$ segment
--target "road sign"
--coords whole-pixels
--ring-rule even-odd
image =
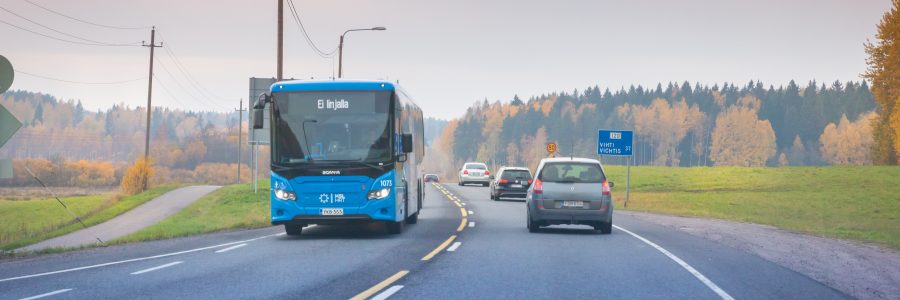
[[[6,108],[0,105],[0,148],[9,140],[22,125]]]
[[[548,143],[546,146],[546,148],[547,152],[551,153],[551,154],[556,152],[558,149],[558,147],[556,143]]]
[[[613,130],[598,130],[598,147],[597,151],[598,155],[617,156],[631,156],[633,148],[633,131]]]
[[[8,60],[0,54],[0,93],[3,93],[8,90],[11,86],[13,82],[14,78],[14,70],[9,60]]]

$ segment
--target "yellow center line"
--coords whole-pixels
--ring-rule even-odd
[[[468,215],[467,211],[463,208],[460,208],[461,214],[464,217],[462,218],[466,218]]]
[[[402,270],[381,282],[357,295],[351,298],[351,300],[361,300],[366,299],[383,289],[389,285],[403,277],[410,272],[407,270]]]
[[[457,232],[459,232],[463,231],[467,223],[467,218],[463,218],[458,228],[457,227]]]
[[[423,261],[427,261],[431,259],[450,244],[457,236],[452,234],[449,238],[432,251],[421,259]]]

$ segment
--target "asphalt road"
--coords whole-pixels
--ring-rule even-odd
[[[485,187],[447,185],[428,188],[424,208],[417,225],[408,225],[402,235],[387,235],[382,225],[318,226],[304,230],[304,235],[296,238],[283,236],[281,227],[241,231],[93,249],[21,259],[0,261],[0,299],[17,299],[45,295],[45,299],[160,298],[220,299],[243,298],[311,299],[347,299],[355,296],[399,299],[528,298],[730,299],[774,299],[785,298],[832,299],[848,297],[803,275],[738,250],[621,215],[615,215],[612,235],[602,235],[583,226],[554,226],[535,234],[526,231],[523,201],[490,201]]]

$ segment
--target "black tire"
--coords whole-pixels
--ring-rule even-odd
[[[461,181],[459,181],[458,184],[459,186],[463,186],[465,183]]]
[[[527,217],[527,227],[530,233],[535,233],[539,231],[539,224],[536,222],[532,221],[531,215],[529,210]]]
[[[291,236],[300,236],[302,233],[303,225],[291,222],[290,222],[283,224],[286,234],[286,235]]]
[[[397,222],[387,222],[386,224],[387,230],[389,234],[398,234],[402,233],[404,228],[405,223],[404,221],[401,221]]]
[[[418,219],[419,214],[418,212],[406,218],[406,223],[409,224],[416,224]]]
[[[610,234],[612,230],[612,222],[611,220],[608,222],[598,222],[597,225],[593,225],[595,230],[599,230],[601,234]]]

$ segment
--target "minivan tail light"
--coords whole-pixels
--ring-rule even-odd
[[[542,181],[538,179],[534,181],[534,185],[533,192],[535,194],[542,194],[543,190],[543,188]]]
[[[468,170],[464,170],[463,174],[467,175],[468,174]]]
[[[486,170],[484,174],[485,175],[490,175],[490,171]]]
[[[611,193],[608,181],[603,181],[602,184],[602,195],[607,196],[611,195]]]

